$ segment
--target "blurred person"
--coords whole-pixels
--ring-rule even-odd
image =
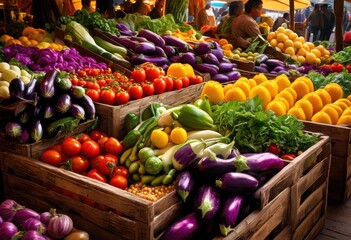
[[[322,18],[322,25],[321,32],[319,40],[324,41],[329,41],[331,34],[333,31],[335,23],[335,14],[330,10],[332,9],[328,9],[328,4],[324,4],[321,6]]]
[[[157,0],[155,4],[155,7],[151,10],[150,15],[151,18],[154,19],[162,17],[164,14],[164,6],[165,0]]]
[[[235,18],[240,15],[243,14],[244,10],[244,5],[242,1],[241,0],[239,1],[234,1],[230,3],[229,7],[229,11],[228,15],[217,27],[217,32],[222,35],[222,36],[227,38],[230,37],[232,27],[231,26]]]
[[[288,27],[288,25],[290,20],[289,15],[290,14],[286,12],[283,14],[284,15],[279,17],[274,21],[273,25],[272,30],[275,31],[281,26],[282,26],[285,22]]]
[[[308,16],[307,20],[308,32],[309,30],[307,41],[309,41],[310,35],[311,34],[313,34],[312,42],[313,40],[313,42],[317,40],[320,33],[321,27],[322,29],[322,24],[323,18],[322,13],[320,9],[320,5],[319,4],[315,4],[314,8],[310,15]]]
[[[207,11],[207,10],[211,8],[211,6],[210,1],[207,1],[205,7],[199,11],[196,17],[196,29],[200,30],[202,26],[209,25],[209,17]]]
[[[57,4],[55,0],[33,0],[32,3],[31,15],[33,15],[33,21],[32,26],[35,28],[40,28],[45,29],[45,24],[48,23],[55,23],[60,16],[60,12]]]
[[[240,47],[245,49],[251,44],[245,39],[252,37],[260,36],[260,31],[256,19],[262,15],[263,4],[262,0],[249,0],[245,5],[245,13],[235,18],[232,23],[231,28],[232,34],[231,32],[231,38],[230,42],[234,48]]]
[[[297,9],[294,17],[295,21],[296,22],[303,23],[305,20],[305,14],[300,10],[302,9]]]
[[[81,0],[82,8],[83,9],[88,10],[86,11],[91,11],[90,8],[91,0]]]
[[[107,18],[114,18],[115,16],[114,4],[113,0],[96,0],[96,10],[101,14]]]

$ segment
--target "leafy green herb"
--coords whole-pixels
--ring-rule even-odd
[[[261,152],[266,151],[268,146],[272,143],[274,143],[282,148],[285,153],[295,153],[299,150],[303,151],[315,144],[319,140],[315,134],[304,133],[303,130],[304,125],[293,116],[289,115],[276,116],[272,111],[266,111],[262,108],[261,101],[256,97],[253,99],[249,99],[244,102],[230,101],[213,106],[213,117],[215,124],[219,126],[219,129],[222,134],[229,134],[229,138],[233,139],[237,148],[242,151],[255,152]]]
[[[340,72],[342,73],[335,72],[330,74],[325,77],[322,75],[314,71],[310,71],[308,75],[308,77],[312,80],[314,84],[314,88],[317,89],[325,87],[327,84],[332,82],[337,83],[342,87],[343,91],[343,97],[346,97],[351,94],[351,87],[350,89],[351,83],[351,75],[346,71]]]

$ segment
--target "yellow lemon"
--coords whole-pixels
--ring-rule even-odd
[[[342,115],[339,119],[337,123],[337,125],[350,125],[351,123],[351,115]]]
[[[262,100],[262,104],[263,108],[265,108],[267,104],[271,101],[271,96],[269,90],[263,86],[262,86],[259,85],[253,88],[252,88],[249,94],[249,98],[253,98],[257,96],[258,96],[259,99]]]
[[[304,82],[303,81],[299,81],[295,82],[295,80],[291,85],[292,88],[296,91],[297,95],[297,100],[301,99],[303,96],[310,92],[309,90],[309,86]]]
[[[295,41],[293,45],[293,48],[294,46],[297,50],[301,48],[302,48],[302,43],[298,41]]]
[[[323,101],[323,105],[326,105],[332,102],[331,98],[328,92],[324,89],[319,89],[315,91],[319,96],[322,100]]]
[[[277,38],[278,42],[283,43],[290,38],[287,37],[289,36],[287,36],[283,33],[278,33],[276,36],[276,40]]]
[[[246,100],[246,98],[247,98],[245,93],[241,88],[237,87],[232,87],[225,93],[224,97],[224,101],[230,101],[234,100],[239,101],[241,102]]]
[[[331,118],[332,124],[336,124],[339,118],[339,114],[336,109],[329,105],[330,106],[324,106],[322,109],[322,111],[326,112],[329,116]]]
[[[305,48],[302,47],[298,49],[297,54],[300,56],[305,56],[307,52]]]
[[[284,42],[284,44],[285,48],[292,47],[294,46],[294,42],[292,40],[288,39]]]
[[[298,56],[297,59],[298,62],[303,63],[306,61],[305,57],[303,56]]]
[[[286,47],[285,51],[283,51],[287,54],[291,56],[294,56],[295,54],[295,50],[291,45],[290,47]]]
[[[267,36],[267,41],[269,41],[270,43],[271,40],[276,38],[276,33],[274,32],[270,32]]]
[[[283,53],[285,49],[284,43],[283,42],[279,42],[277,45],[278,49],[279,48]]]
[[[311,102],[313,106],[313,114],[315,114],[321,110],[322,109],[324,105],[323,106],[323,102],[322,100],[317,93],[312,92],[307,94],[302,98],[305,99]]]
[[[286,113],[286,109],[283,103],[279,101],[272,101],[268,103],[266,107],[266,110],[271,110],[278,116],[285,115]]]
[[[287,114],[296,116],[297,119],[302,120],[306,120],[306,117],[304,112],[302,108],[297,106],[293,106],[295,107],[290,108],[288,112],[287,113]]]
[[[311,42],[305,42],[305,43],[309,48],[311,50],[315,48],[315,45]]]
[[[315,54],[310,52],[307,52],[306,55],[306,62],[311,64],[316,63],[316,58],[317,58]]]
[[[313,115],[313,107],[311,103],[307,100],[306,99],[302,99],[298,101],[297,101],[295,105],[295,106],[300,107],[302,108],[305,114],[306,118],[306,120],[310,120]]]
[[[150,137],[151,143],[154,146],[159,149],[164,147],[168,144],[169,140],[168,134],[161,130],[157,129],[153,130]]]
[[[271,41],[269,42],[271,46],[275,47],[276,46],[278,45],[278,40],[276,39],[271,39],[273,40],[269,40]]]
[[[290,86],[291,84],[291,83],[289,79],[285,74],[282,74],[278,76],[273,80],[277,83],[278,87],[278,92],[280,92],[284,89]]]
[[[311,50],[311,54],[312,53],[318,58],[320,58],[322,54],[321,53],[318,49],[315,48]]]
[[[289,35],[289,39],[290,39],[294,41],[298,36],[298,34],[293,32]]]
[[[277,35],[279,33],[284,33],[285,29],[286,28],[280,27],[278,27],[276,31]]]
[[[173,128],[170,134],[170,139],[173,143],[177,144],[181,144],[187,141],[187,132],[184,128],[180,127],[176,127],[174,128]]]
[[[331,119],[327,113],[323,111],[320,111],[318,112],[312,116],[311,120],[312,122],[316,122],[328,124],[332,124],[332,120]]]
[[[343,90],[341,86],[339,84],[335,83],[328,83],[324,88],[329,94],[331,96],[332,102],[333,102],[341,98],[342,98],[343,94]]]

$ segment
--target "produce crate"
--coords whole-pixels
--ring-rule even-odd
[[[233,59],[229,59],[230,61],[231,62],[236,64],[238,70],[242,70],[250,72],[254,72],[255,64],[253,61],[248,61],[246,62],[238,60]]]
[[[31,157],[35,158],[39,157],[42,152],[51,146],[61,142],[64,138],[84,132],[95,124],[97,120],[88,120],[78,125],[72,132],[64,131],[60,133],[55,137],[50,139],[43,139],[37,143],[23,144],[8,140],[4,138],[0,137],[0,152],[5,151],[16,153],[27,157]],[[1,167],[1,162],[0,165]]]
[[[301,176],[294,186],[291,187],[291,199],[290,220],[293,233],[293,240],[306,239],[314,239],[322,228],[324,227],[326,216],[328,196],[328,180],[331,157],[330,152],[330,141],[320,148],[318,157],[316,162],[311,165],[306,169],[306,162],[300,161],[295,162],[294,167],[303,174]]]
[[[252,78],[257,75],[261,73],[259,72],[249,71],[238,69],[242,77],[245,77],[250,79],[251,78]],[[271,79],[269,80],[276,78],[277,75],[265,73],[263,74],[268,78],[266,79]]]
[[[288,219],[290,202],[290,188],[286,188],[273,200],[262,209],[260,210],[255,210],[236,226],[233,231],[226,236],[219,235],[214,238],[216,240],[223,239],[227,240],[246,239],[250,239],[254,240],[261,239],[275,239],[279,240],[284,239],[291,239],[291,230]]]
[[[144,109],[152,102],[160,102],[166,105],[171,105],[171,106],[195,101],[200,95],[204,83],[200,83],[202,84],[191,85],[185,88],[173,91],[163,93],[158,95],[154,95],[140,99],[131,101],[123,105],[115,106],[99,103],[95,103],[96,110],[96,114],[98,115],[100,123],[99,124],[99,129],[104,132],[111,136],[116,137],[120,139],[125,135],[124,122],[124,118],[128,113],[132,113],[141,114]]]
[[[331,163],[329,181],[329,185],[328,196],[330,200],[332,200],[344,203],[350,198],[351,192],[351,144],[350,146],[351,138],[351,128],[347,126],[326,124],[318,123],[307,121],[303,121],[305,128],[305,130],[323,133],[324,134],[330,136],[331,142]]]
[[[148,201],[128,192],[90,178],[62,169],[48,165],[37,160],[28,158],[17,154],[9,153],[4,153],[1,157],[3,177],[6,198],[11,198],[21,202],[25,205],[39,211],[44,211],[51,207],[56,207],[59,211],[71,216],[74,221],[75,227],[87,231],[93,239],[115,240],[116,239],[152,239],[165,229],[170,223],[182,213],[182,203],[176,194],[175,191],[155,202]],[[72,192],[79,196],[87,197],[116,211],[103,211],[85,204],[80,201],[54,191],[55,188],[63,188],[68,191]],[[30,194],[27,189],[31,189]],[[117,211],[122,214],[116,214]]]

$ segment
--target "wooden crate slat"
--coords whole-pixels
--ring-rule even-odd
[[[313,227],[310,231],[308,235],[307,235],[305,239],[308,240],[314,240],[319,233],[324,227],[326,218],[325,217],[321,217],[318,221]]]
[[[276,237],[275,236],[273,240],[291,239],[292,237],[292,231],[290,226],[288,226],[284,228],[283,231],[281,231]]]
[[[349,177],[346,184],[346,189],[344,201],[345,201],[350,198],[351,194],[351,177]]]
[[[319,132],[324,134],[330,137],[332,141],[339,140],[337,141],[348,142],[348,144],[351,140],[351,133],[350,128],[346,126],[318,123],[307,121],[301,121],[305,125],[304,130],[310,131],[313,132]]]

